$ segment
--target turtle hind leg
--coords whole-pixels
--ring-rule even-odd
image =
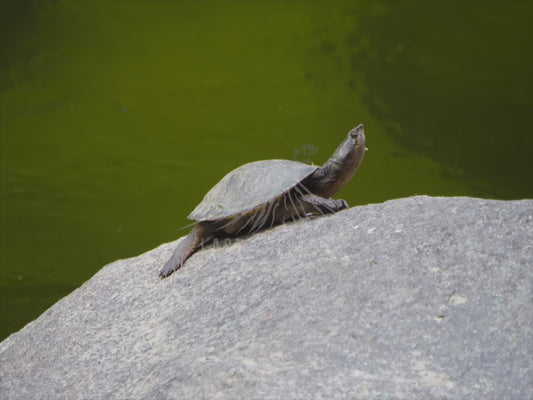
[[[193,228],[193,230],[185,238],[180,241],[172,256],[167,262],[159,274],[160,278],[165,278],[184,265],[185,261],[194,253],[202,242],[211,239],[213,228],[206,223],[200,223]]]

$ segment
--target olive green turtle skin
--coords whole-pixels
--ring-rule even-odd
[[[349,132],[346,138],[336,150],[331,158],[321,167],[288,160],[270,160],[248,163],[230,172],[207,193],[202,201],[191,213],[188,218],[198,222],[189,234],[181,240],[171,257],[160,272],[160,277],[165,278],[184,265],[185,261],[197,250],[200,245],[208,243],[217,236],[248,234],[311,214],[324,214],[336,212],[349,207],[345,200],[337,200],[330,198],[336,193],[353,177],[363,160],[366,151],[364,127],[360,124]]]

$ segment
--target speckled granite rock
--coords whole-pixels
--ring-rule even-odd
[[[0,344],[0,398],[5,399],[200,399],[204,398],[251,399],[394,398],[398,399],[531,398],[533,391],[533,201],[493,201],[468,198],[413,197],[346,210],[335,215],[278,227],[226,246],[210,247],[193,255],[184,268],[163,281],[157,275],[176,243],[166,244],[138,257],[112,263],[29,325]]]

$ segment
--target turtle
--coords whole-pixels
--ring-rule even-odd
[[[185,261],[202,245],[208,243],[217,237],[232,236],[254,233],[262,229],[312,215],[333,213],[348,208],[348,204],[344,199],[337,200],[332,198],[355,174],[362,162],[366,151],[364,125],[360,124],[349,132],[346,138],[338,147],[332,156],[322,167],[289,160],[267,160],[248,163],[233,170],[223,177],[205,196],[201,203],[192,211],[188,218],[197,222],[191,232],[179,242],[176,249],[159,274],[161,278],[165,278],[184,265]]]

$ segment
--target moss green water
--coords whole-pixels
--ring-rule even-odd
[[[134,256],[185,233],[176,229],[188,223],[186,216],[215,182],[228,171],[245,162],[270,158],[309,159],[321,165],[352,127],[364,121],[370,150],[358,175],[339,195],[353,206],[416,194],[481,196],[505,199],[532,197],[531,170],[532,58],[529,49],[533,11],[528,2],[487,2],[253,1],[86,1],[2,2],[1,17],[1,163],[0,312],[1,338],[18,329],[114,259]]]

